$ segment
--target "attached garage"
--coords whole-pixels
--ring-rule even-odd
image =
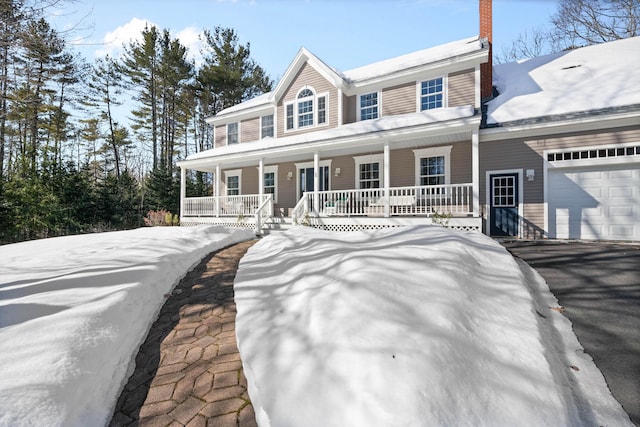
[[[640,240],[640,156],[635,156],[635,146],[633,151],[629,151],[630,156],[623,155],[616,158],[603,156],[581,160],[571,153],[567,162],[555,152],[549,155],[549,166],[547,170],[548,232],[550,238],[568,239],[609,240]]]

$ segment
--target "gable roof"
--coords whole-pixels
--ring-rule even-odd
[[[622,108],[628,107],[640,109],[640,71],[638,73],[640,45],[640,36],[525,60],[494,66],[494,84],[500,94],[487,104],[487,124],[497,124],[542,121],[565,118],[587,112],[597,112],[618,111]]]
[[[273,91],[220,111],[215,117],[219,117],[248,110],[265,107],[270,105],[274,106],[295,78],[301,68],[306,64],[311,66],[334,86],[348,92],[360,84],[365,84],[378,79],[384,79],[406,73],[412,73],[421,67],[432,65],[440,66],[443,61],[456,62],[451,59],[475,53],[487,56],[488,49],[480,38],[476,36],[425,49],[342,72],[330,66],[304,47],[299,50],[296,56],[287,69]]]
[[[354,83],[377,78],[424,65],[436,63],[440,61],[481,50],[483,46],[482,40],[476,36],[429,48],[374,63],[343,72],[342,74],[347,81]]]

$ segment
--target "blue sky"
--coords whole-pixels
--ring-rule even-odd
[[[252,57],[276,80],[284,73],[300,47],[304,46],[330,65],[340,70],[346,70],[414,51],[473,36],[479,33],[477,0],[345,0],[139,0],[81,0],[67,6],[66,13],[56,18],[54,24],[61,29],[84,16],[83,26],[92,25],[92,30],[78,31],[75,35],[80,38],[78,49],[90,60],[107,52],[117,56],[122,41],[138,35],[147,21],[163,29],[167,28],[197,55],[198,47],[197,35],[204,29],[212,29],[216,26],[230,27],[236,30],[242,43],[251,42]],[[547,25],[556,8],[556,1],[493,0],[493,26],[494,50],[498,54],[524,31]]]

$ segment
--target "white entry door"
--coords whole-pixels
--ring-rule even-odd
[[[549,170],[548,179],[548,211],[549,237],[554,238],[621,240],[640,240],[640,165],[621,165],[623,166],[588,167],[554,170]]]

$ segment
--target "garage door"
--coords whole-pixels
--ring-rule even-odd
[[[640,165],[626,166],[610,166],[605,169],[601,167],[549,170],[548,178],[549,214],[549,237],[557,238],[624,240],[640,240]]]

